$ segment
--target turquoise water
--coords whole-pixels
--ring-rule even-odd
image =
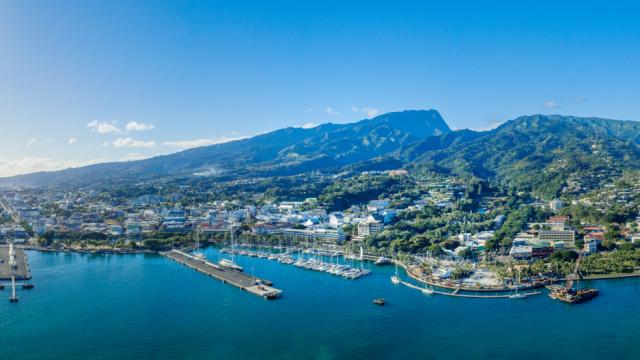
[[[265,259],[238,257],[237,261],[249,272],[253,266],[257,275],[267,278],[284,291],[283,298],[269,302],[157,256],[147,255],[95,255],[28,252],[36,289],[20,292],[20,304],[8,303],[9,289],[0,291],[0,359],[125,359],[197,359],[442,359],[457,358],[498,359],[599,358],[637,359],[640,352],[640,279],[601,281],[594,283],[601,291],[601,296],[588,303],[572,306],[553,301],[544,295],[522,300],[494,299],[466,299],[424,294],[404,286],[393,286],[389,280],[394,268],[370,265],[374,274],[354,281],[284,265]],[[375,297],[384,297],[388,304],[382,308],[371,303]],[[206,251],[210,259],[218,259],[216,250],[211,248]]]

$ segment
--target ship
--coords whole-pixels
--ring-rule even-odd
[[[401,280],[398,273],[397,265],[396,263],[395,275],[391,276],[391,282],[395,285],[397,285],[401,283]]]
[[[227,259],[221,259],[218,263],[219,265],[238,271],[243,271],[243,268],[231,260]]]
[[[392,260],[388,258],[384,257],[379,257],[375,262],[376,265],[384,265],[391,264],[392,262]]]
[[[550,290],[549,295],[552,299],[561,301],[572,304],[575,304],[587,301],[596,297],[599,295],[599,290],[592,288],[580,289],[578,290],[557,285],[550,285],[546,287]]]
[[[567,279],[565,286],[555,285],[550,285],[546,286],[549,291],[549,295],[552,299],[561,301],[572,304],[576,304],[584,302],[599,296],[599,290],[592,288],[578,289],[578,286],[575,290],[573,287],[574,280],[578,283],[580,278],[579,269],[582,256],[582,252],[581,250],[575,264],[574,272]]]

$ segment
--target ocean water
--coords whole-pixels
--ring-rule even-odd
[[[393,286],[388,279],[395,272],[392,266],[378,267],[368,262],[373,274],[354,281],[257,258],[237,257],[237,262],[257,275],[271,280],[285,292],[280,300],[267,301],[155,255],[96,255],[28,252],[35,290],[19,290],[19,304],[8,303],[9,289],[0,291],[0,359],[402,359],[573,359],[637,359],[640,355],[640,278],[592,282],[601,290],[601,296],[585,304],[571,306],[549,299],[546,294],[521,300],[499,299],[467,299],[425,294],[405,286]],[[388,304],[383,307],[372,305],[372,299],[384,297]],[[205,251],[213,261],[220,257],[214,247]]]

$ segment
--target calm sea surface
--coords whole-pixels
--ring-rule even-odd
[[[395,268],[365,264],[373,270],[372,275],[353,281],[256,258],[238,257],[237,262],[257,275],[272,280],[284,293],[280,300],[267,301],[181,266],[162,257],[149,255],[94,255],[28,252],[35,288],[29,291],[19,290],[19,304],[8,303],[9,289],[0,291],[0,359],[345,359],[553,359],[557,358],[598,359],[639,359],[640,350],[640,278],[593,282],[601,291],[601,296],[585,304],[572,306],[551,300],[545,294],[522,300],[497,299],[493,300],[455,298],[435,295],[430,296],[404,286],[393,286],[389,280]],[[372,299],[384,296],[388,306],[373,306]],[[214,247],[205,250],[210,259],[216,260],[220,257]]]

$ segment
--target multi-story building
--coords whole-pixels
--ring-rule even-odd
[[[568,246],[575,246],[575,230],[539,230],[537,238],[542,241],[557,242],[562,241]]]
[[[333,230],[335,229],[326,229],[322,228],[310,229],[295,229],[290,228],[284,229],[282,231],[283,236],[290,239],[302,241],[313,241],[317,240],[325,242],[337,243],[341,243],[346,240],[346,236],[341,229]]]
[[[358,225],[358,236],[369,236],[374,235],[382,231],[384,227],[384,224],[378,221],[373,221],[369,220],[364,222],[360,222]]]

